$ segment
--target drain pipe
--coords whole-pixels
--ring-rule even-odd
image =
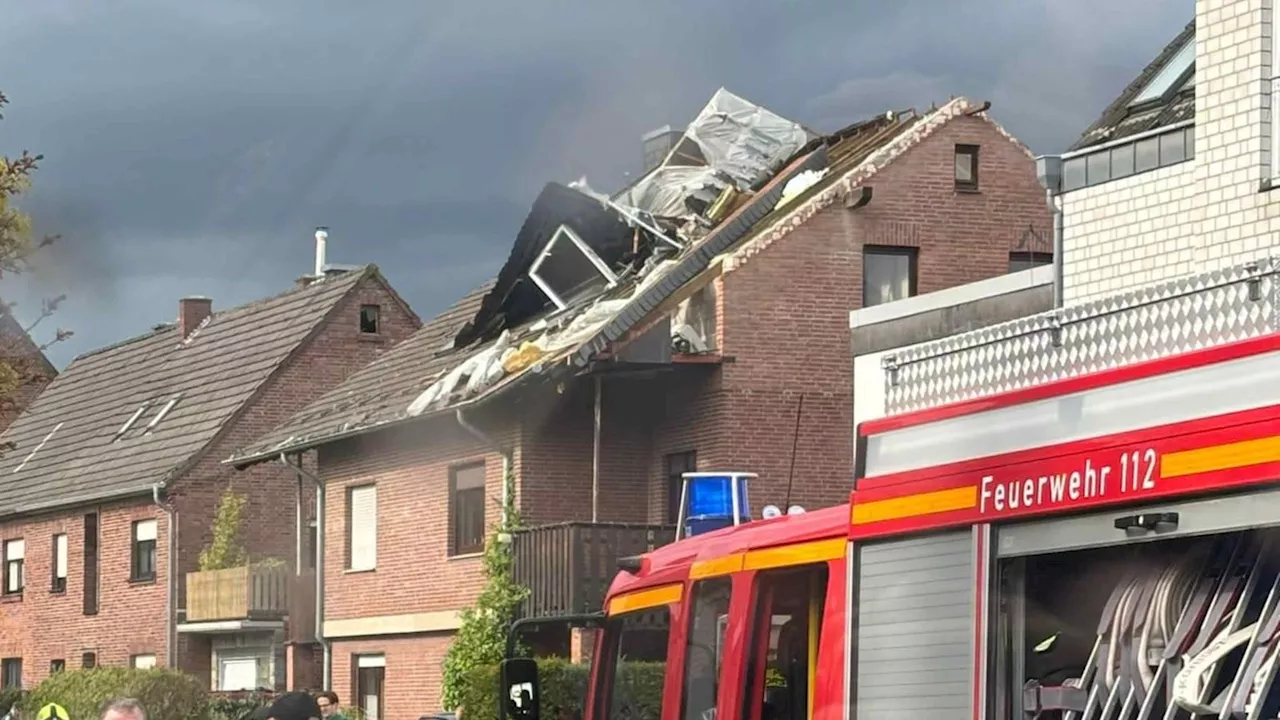
[[[599,488],[602,421],[602,377],[597,373],[594,378],[594,405],[593,420],[592,465],[591,510],[591,523],[598,523]]]
[[[1064,307],[1064,266],[1063,213],[1061,193],[1063,158],[1058,155],[1044,155],[1036,158],[1036,167],[1038,179],[1046,189],[1046,200],[1053,217],[1053,243],[1052,247],[1053,259],[1053,306],[1055,310]]]
[[[502,467],[502,479],[500,500],[501,506],[501,522],[504,529],[508,523],[508,509],[511,503],[510,490],[507,480],[512,471],[513,463],[513,451],[499,444],[490,436],[468,421],[460,407],[454,411],[456,420],[461,427],[480,441],[500,455]]]
[[[176,557],[178,529],[176,520],[178,515],[176,508],[161,499],[165,489],[161,483],[152,484],[152,502],[165,513],[167,525],[166,531],[167,539],[167,567],[166,572],[168,588],[166,594],[165,612],[166,616],[166,667],[176,668],[175,652],[176,644],[175,601],[177,591],[176,574],[177,561]]]
[[[280,461],[294,470],[300,481],[305,477],[313,481],[317,489],[315,509],[317,538],[316,543],[315,613],[315,626],[314,630],[316,641],[321,645],[323,653],[322,673],[323,677],[323,687],[327,690],[332,688],[332,652],[331,643],[324,637],[323,628],[325,604],[324,599],[325,557],[325,485],[322,479],[306,470],[302,465],[301,455],[296,456],[297,462],[291,464],[286,454],[282,452],[279,457]]]

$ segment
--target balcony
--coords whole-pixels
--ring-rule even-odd
[[[298,585],[304,585],[306,576],[296,578],[288,566],[281,564],[257,564],[243,567],[212,571],[188,573],[186,577],[186,622],[191,623],[206,623],[226,621],[280,621],[295,611],[290,602],[292,596],[314,597],[313,593],[294,589]]]
[[[600,611],[608,588],[618,571],[617,562],[620,558],[642,554],[674,541],[675,526],[612,523],[567,522],[520,530],[513,537],[513,574],[516,582],[530,589],[530,594],[521,610],[521,617],[551,617],[559,615]]]

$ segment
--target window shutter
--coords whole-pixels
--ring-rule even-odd
[[[376,568],[377,511],[376,487],[371,485],[351,489],[349,498],[350,508],[349,548],[350,570],[369,570]]]
[[[66,534],[60,534],[55,536],[55,577],[62,579],[66,579],[68,572],[68,542]]]
[[[157,539],[157,520],[145,520],[139,521],[136,525],[136,533],[135,540],[139,542],[154,541]]]

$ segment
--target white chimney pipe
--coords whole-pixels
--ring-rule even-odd
[[[324,273],[324,268],[327,263],[327,239],[328,235],[327,228],[323,226],[318,226],[315,231],[315,264],[314,275],[318,278],[323,277]]]

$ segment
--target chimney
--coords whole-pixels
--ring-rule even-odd
[[[212,299],[205,297],[191,296],[179,299],[179,308],[178,325],[181,335],[184,340],[206,319],[212,314]]]
[[[315,229],[315,261],[314,276],[318,279],[324,277],[324,268],[327,263],[327,238],[328,236],[327,227],[320,226]]]

